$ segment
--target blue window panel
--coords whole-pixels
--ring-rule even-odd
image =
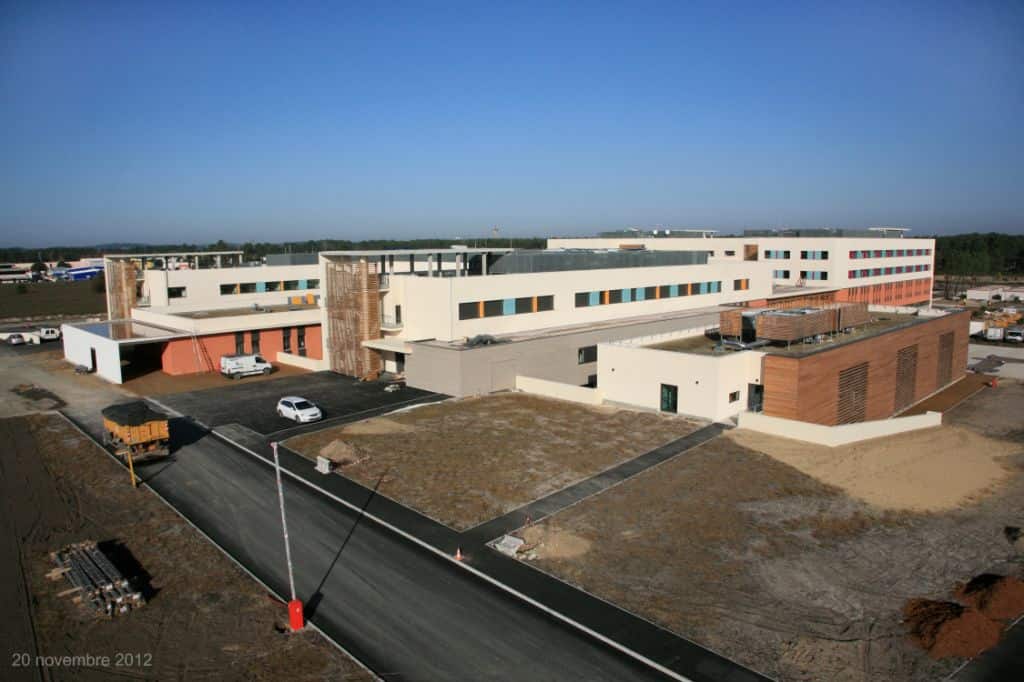
[[[708,293],[707,288],[707,282],[701,282],[698,286],[698,294],[704,294]]]
[[[302,279],[297,281],[297,289],[302,290],[309,288],[307,284],[307,280]]]
[[[515,315],[515,298],[503,299],[503,304],[502,315]]]
[[[669,297],[677,297],[678,295],[678,285],[670,285],[669,288]]]
[[[266,283],[264,282],[257,282],[256,285],[256,291],[257,293],[261,293],[266,291]]]
[[[589,298],[588,302],[589,306],[595,306],[600,305],[600,291],[593,291],[589,293]]]
[[[644,288],[634,288],[635,296],[635,301],[641,301],[645,300],[645,293],[646,293]]]
[[[631,302],[632,298],[632,288],[626,288],[621,290],[622,302],[627,302],[625,303]]]

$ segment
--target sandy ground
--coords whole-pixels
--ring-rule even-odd
[[[277,631],[286,621],[285,605],[273,602],[265,592],[151,494],[130,488],[124,471],[56,414],[0,420],[0,433],[9,446],[3,456],[4,502],[17,534],[39,653],[48,656],[78,655],[115,656],[119,652],[143,653],[143,665],[110,668],[58,667],[47,670],[52,679],[110,679],[112,675],[159,679],[229,679],[268,680],[284,675],[291,679],[372,679],[370,675],[312,631],[293,636]],[[139,576],[151,599],[149,604],[125,617],[109,620],[96,618],[90,611],[57,594],[68,587],[63,580],[51,581],[44,576],[52,567],[48,553],[68,542],[92,539],[120,547],[114,557],[126,571]]]
[[[1024,438],[1020,437],[1024,387],[1001,389],[979,393],[948,416],[951,427],[924,434],[943,472],[950,452],[960,457],[971,457],[969,449],[979,445],[1013,453],[996,462],[1007,477],[989,493],[955,509],[939,512],[884,511],[730,437],[720,437],[526,529],[524,558],[530,563],[779,680],[940,680],[957,668],[961,659],[935,660],[909,640],[901,618],[902,606],[911,598],[951,599],[957,585],[983,572],[1018,576],[1024,573],[1024,543],[1011,543],[1004,532],[1007,526],[1024,526]],[[952,432],[965,440],[943,441]],[[885,470],[875,470],[875,478],[885,478]]]
[[[342,450],[333,444],[337,439],[354,447],[356,453],[345,453],[357,462],[341,468],[341,473],[373,489],[380,482],[379,491],[450,526],[463,530],[505,513],[695,430],[702,424],[680,417],[607,408],[596,408],[519,393],[508,393],[428,405],[400,414],[328,429],[288,440],[287,446],[313,459],[326,448],[329,454]]]
[[[744,429],[737,429],[726,436],[742,446],[758,450],[826,484],[838,487],[853,497],[883,509],[924,512],[954,509],[978,497],[989,493],[1007,479],[1010,470],[1003,464],[1005,457],[1020,451],[1019,446],[1011,442],[992,439],[965,428],[943,426],[832,448],[768,435]]]

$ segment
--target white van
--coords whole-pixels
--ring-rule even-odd
[[[236,379],[246,376],[261,374],[267,375],[271,373],[273,366],[259,355],[255,354],[243,354],[241,355],[234,355],[222,356],[220,362],[220,371],[225,376]]]
[[[60,339],[61,335],[60,329],[55,328],[43,327],[38,329],[38,334],[41,341],[55,341]]]
[[[1013,326],[1006,329],[1004,337],[1004,340],[1008,342],[1024,343],[1024,326]]]

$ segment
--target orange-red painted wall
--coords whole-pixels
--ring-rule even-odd
[[[235,333],[209,335],[198,337],[200,348],[198,353],[192,339],[176,339],[167,343],[161,357],[163,371],[168,374],[177,375],[219,371],[220,356],[234,354],[236,350]],[[260,352],[269,361],[274,362],[278,352],[283,350],[283,336],[281,328],[259,330]],[[305,327],[305,344],[308,358],[322,359],[322,339],[320,325],[310,325]],[[298,328],[290,327],[291,353],[298,354]],[[252,332],[242,332],[245,352],[252,352]]]
[[[932,277],[918,279],[853,287],[839,290],[836,294],[836,300],[840,302],[859,302],[877,305],[907,305],[930,302],[933,285]]]

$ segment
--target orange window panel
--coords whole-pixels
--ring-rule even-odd
[[[478,304],[478,317],[483,319],[484,315],[484,301],[479,301]]]
[[[532,312],[538,312],[538,298],[539,297],[536,296],[532,297]]]
[[[602,292],[602,301],[605,305],[609,304],[609,292],[610,291],[606,290]]]

